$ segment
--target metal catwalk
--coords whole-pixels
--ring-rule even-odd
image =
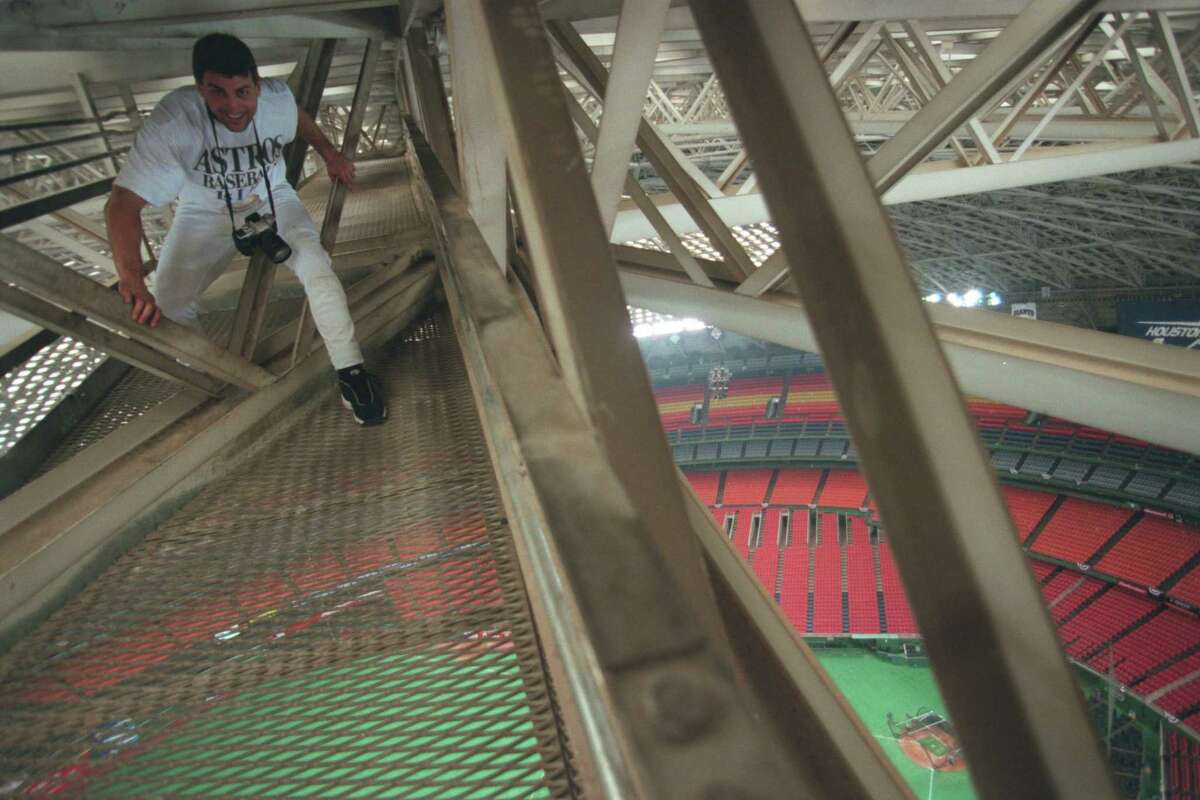
[[[391,398],[391,419],[381,427],[363,430],[354,424],[333,393],[313,406],[265,453],[204,489],[0,659],[0,793],[97,796],[575,797],[570,757],[542,661],[464,365],[448,318],[441,312],[425,319],[385,347],[375,360]]]
[[[404,159],[393,157],[361,162],[354,190],[346,196],[334,251],[335,266],[348,292],[370,274],[387,267],[397,258],[421,248],[430,235],[410,191],[408,169]],[[37,425],[62,397],[66,383],[75,388],[104,361],[104,353],[75,340],[63,338],[54,346],[44,348],[19,367],[0,377],[0,388],[9,402],[0,405],[0,455],[5,452],[4,438],[20,438],[15,431]],[[76,424],[29,478],[47,472],[178,392],[181,385],[136,368],[117,381],[95,408]],[[209,339],[221,343],[228,342],[248,260],[238,256],[202,301],[202,324]],[[303,290],[288,269],[279,268],[265,312],[264,334],[271,334],[296,319],[304,301]],[[323,220],[330,191],[330,180],[319,172],[299,188],[299,197],[314,220]]]

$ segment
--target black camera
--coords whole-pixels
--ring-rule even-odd
[[[293,254],[290,246],[278,235],[274,217],[271,213],[263,214],[255,212],[246,217],[242,226],[235,229],[233,234],[236,248],[242,254],[248,257],[253,255],[256,250],[260,250],[273,262],[278,264],[287,260]]]

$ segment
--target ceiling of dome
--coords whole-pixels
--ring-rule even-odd
[[[1188,292],[1200,286],[1198,137],[1194,87],[1200,82],[1200,13],[1183,2],[1110,3],[1035,58],[883,198],[924,293],[961,292],[972,288],[1012,295],[1050,290],[1097,289],[1134,292],[1169,287]],[[364,36],[385,38],[384,64],[393,64],[405,25],[430,11],[447,81],[450,64],[434,1],[395,3],[367,0],[325,3],[209,0],[192,3],[90,1],[6,5],[0,9],[0,70],[9,77],[0,99],[0,210],[111,176],[114,163],[80,103],[85,91],[105,123],[107,143],[119,160],[144,114],[170,89],[189,83],[189,47],[197,34],[218,29],[242,35],[257,51],[265,74],[287,77],[313,37],[342,39],[323,99],[325,124],[335,129],[347,114]],[[912,0],[888,5],[889,19],[878,19],[878,3],[801,0],[799,6],[845,110],[849,129],[866,158],[875,153],[934,101],[946,84],[995,44],[1023,2],[955,3],[955,18],[940,16],[945,3]],[[756,265],[777,247],[749,160],[686,4],[672,4],[660,41],[642,114],[669,143],[741,238]],[[62,257],[105,268],[99,204],[94,200],[63,213],[23,222],[9,231]],[[620,3],[609,0],[547,0],[541,7],[546,18],[571,20],[603,63],[611,63]],[[383,150],[399,139],[395,72],[389,67],[377,77],[368,119]],[[654,170],[637,150],[630,165],[661,208],[698,255],[717,256],[703,236],[692,234]],[[564,82],[595,120],[602,105],[564,68]],[[150,238],[162,235],[166,226],[151,221]],[[1181,103],[1180,78],[1193,96]],[[76,119],[77,125],[42,126]],[[623,206],[621,216],[642,212]]]

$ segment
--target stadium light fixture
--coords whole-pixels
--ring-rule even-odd
[[[977,307],[983,301],[983,294],[980,290],[972,288],[963,295],[963,305],[967,307]]]
[[[647,338],[675,334],[687,331],[697,331],[704,330],[706,326],[704,322],[693,318],[683,318],[685,319],[663,320],[652,323],[641,323],[635,326],[633,333],[636,338]]]
[[[938,303],[942,302],[943,298],[942,294],[938,292],[934,292],[927,295],[923,298],[925,302],[934,303]]]
[[[951,305],[955,307],[962,307],[964,303],[963,297],[958,294],[953,292],[946,295],[946,301]]]
[[[986,298],[987,305],[993,307],[1002,305],[1002,298],[997,292],[990,292]]]

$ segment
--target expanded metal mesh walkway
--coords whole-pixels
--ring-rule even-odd
[[[0,794],[84,793],[98,797],[194,796],[287,797],[575,797],[570,758],[542,664],[492,470],[449,319],[435,314],[389,345],[376,362],[391,398],[391,418],[383,427],[360,429],[331,393],[259,457],[205,489],[0,660]]]

